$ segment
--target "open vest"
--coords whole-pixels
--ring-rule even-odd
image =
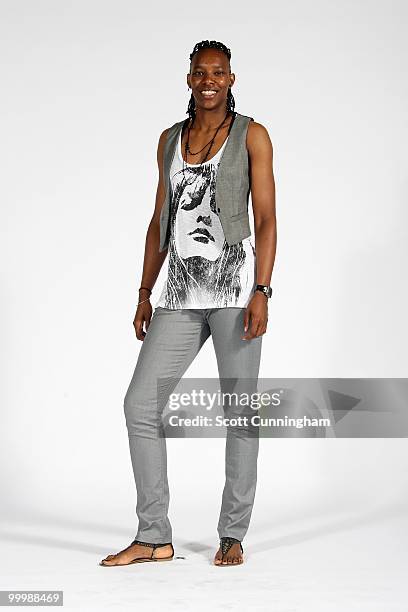
[[[217,172],[215,195],[217,210],[224,233],[226,242],[230,245],[236,244],[251,235],[248,212],[248,206],[250,187],[250,180],[248,158],[248,152],[246,146],[246,139],[248,124],[254,118],[237,113],[230,130],[228,139],[221,156]],[[170,227],[170,209],[172,194],[170,176],[170,169],[172,164],[181,130],[185,120],[176,123],[168,129],[167,138],[164,149],[163,168],[166,194],[160,215],[160,242],[159,251],[161,252],[168,248]]]

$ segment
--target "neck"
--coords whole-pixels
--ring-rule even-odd
[[[225,108],[221,109],[205,110],[206,109],[197,108],[194,123],[194,128],[199,131],[208,132],[212,132],[216,130],[224,120],[228,121],[228,116],[230,116],[230,112],[227,116],[227,112]]]

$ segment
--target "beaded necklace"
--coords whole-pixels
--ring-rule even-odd
[[[203,160],[199,164],[200,169],[206,161],[213,145],[218,132],[225,122],[230,112],[232,112],[232,119],[230,123],[228,131],[228,135],[229,135],[232,125],[236,115],[235,111],[227,111],[226,115],[221,123],[217,128],[215,133],[212,139],[200,150],[194,153],[190,150],[189,141],[190,135],[190,131],[194,124],[195,116],[190,126],[188,123],[187,139],[185,145],[185,157],[188,158],[188,154],[192,155],[197,155],[200,153],[209,145],[208,150]],[[184,175],[187,167],[187,163],[182,155],[182,170]],[[185,126],[183,126],[183,132]]]

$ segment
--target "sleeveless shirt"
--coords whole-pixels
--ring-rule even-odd
[[[240,243],[228,246],[218,214],[215,198],[215,189],[218,165],[229,136],[215,156],[201,164],[186,163],[182,156],[181,142],[182,134],[180,130],[175,154],[170,170],[171,197],[170,208],[170,227],[167,277],[156,305],[170,309],[201,308],[246,307],[256,286],[256,257],[255,248],[250,237],[243,239]]]

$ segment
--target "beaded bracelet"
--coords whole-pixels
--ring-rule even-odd
[[[150,300],[150,298],[148,298],[146,299],[141,301],[136,304],[138,305],[142,303]]]

